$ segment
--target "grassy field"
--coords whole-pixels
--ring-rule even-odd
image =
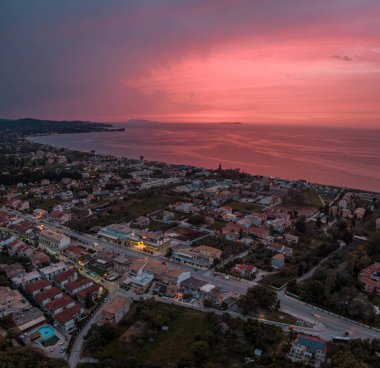
[[[242,367],[246,356],[253,356],[254,348],[263,349],[263,357],[254,359],[257,363],[266,366],[270,363],[283,361],[283,357],[280,349],[284,336],[280,328],[261,324],[255,321],[244,321],[232,318],[227,314],[220,316],[210,313],[203,313],[173,305],[165,304],[148,300],[144,300],[133,305],[129,314],[119,324],[116,328],[104,326],[93,326],[90,332],[86,336],[85,355],[96,358],[103,362],[107,361],[116,363],[115,367],[127,367],[131,359],[145,366],[168,368],[183,367],[215,368],[226,367]],[[162,326],[168,326],[167,332],[162,330]],[[285,322],[288,317],[284,315]]]
[[[260,212],[262,211],[262,207],[259,205],[252,203],[245,203],[237,201],[230,201],[225,203],[226,206],[230,206],[234,211],[244,212],[242,213]]]
[[[69,226],[80,231],[86,231],[95,226],[106,226],[113,223],[129,222],[139,216],[148,214],[165,207],[169,204],[171,204],[183,198],[181,196],[162,193],[158,193],[153,195],[140,198],[135,197],[117,201],[110,201],[108,205],[94,212],[94,215],[83,220],[84,221],[79,220],[71,223]]]
[[[322,203],[317,192],[309,190],[305,190],[303,193],[306,207],[307,206],[311,206],[312,207],[319,208],[322,204]]]
[[[168,230],[177,226],[178,225],[174,223],[172,224],[160,222],[161,221],[152,220],[148,226],[149,230],[153,231],[157,231],[159,230],[163,232],[167,231]]]
[[[169,331],[165,332],[161,331],[157,336],[153,346],[144,344],[144,345],[133,343],[131,346],[134,356],[139,360],[144,361],[151,361],[159,364],[165,367],[176,367],[181,357],[185,355],[197,335],[204,334],[211,327],[207,321],[207,315],[203,313],[192,310],[184,310],[176,319],[173,323],[169,325]]]

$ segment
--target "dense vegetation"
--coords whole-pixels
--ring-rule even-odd
[[[39,351],[24,347],[9,347],[0,351],[0,367],[9,368],[68,368],[67,364],[64,360],[60,359],[52,359],[48,358]]]
[[[111,127],[111,124],[97,123],[82,121],[59,121],[43,120],[28,118],[20,119],[15,120],[7,119],[0,119],[0,129],[8,133],[13,132],[28,135],[32,134],[55,133],[80,133],[98,131],[104,131]]]
[[[378,298],[374,295],[367,294],[360,291],[361,286],[359,285],[357,280],[359,271],[368,266],[372,263],[380,260],[380,231],[370,236],[367,242],[358,245],[354,244],[343,249],[318,267],[310,278],[298,285],[293,282],[288,283],[288,290],[299,294],[302,300],[322,306],[335,312],[349,317],[379,326],[380,322],[375,317],[375,312],[372,303],[379,304]]]
[[[86,350],[89,355],[100,360],[98,367],[110,367],[114,368],[129,367],[143,368],[154,367],[205,367],[209,368],[224,367],[249,367],[254,365],[244,363],[246,358],[254,358],[256,362],[268,367],[295,367],[289,363],[283,362],[289,347],[281,330],[276,327],[262,324],[252,320],[246,322],[231,317],[227,314],[220,316],[210,313],[204,313],[175,306],[158,303],[152,300],[138,302],[133,312],[115,328],[108,326],[94,326],[88,334],[86,340]],[[263,353],[261,358],[255,358],[254,349],[261,349]],[[132,329],[136,332],[131,339]],[[162,326],[167,326],[164,331]]]
[[[374,368],[380,366],[380,358],[379,354],[380,350],[380,339],[370,341],[368,340],[352,340],[347,345],[329,344],[328,349],[332,367],[347,368]]]

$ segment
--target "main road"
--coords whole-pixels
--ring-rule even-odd
[[[276,292],[281,305],[280,310],[301,319],[308,321],[313,321],[317,324],[322,324],[326,327],[323,331],[315,329],[314,334],[326,339],[330,340],[335,336],[342,336],[345,332],[349,332],[352,338],[371,339],[380,337],[379,331],[345,318],[305,303],[295,298],[286,295],[284,289]],[[63,233],[70,237],[78,239],[85,248],[94,248],[94,243],[97,243],[96,247],[122,255],[142,258],[154,259],[163,261],[163,258],[144,253],[140,253],[134,250],[115,243],[111,243],[87,234],[77,233],[66,227],[59,226],[44,222],[46,228]],[[178,268],[195,273],[195,277],[206,282],[225,289],[237,294],[245,293],[249,287],[257,283],[231,279],[227,279],[208,270],[206,271],[196,270],[192,267],[164,260],[169,263]],[[29,220],[41,226],[41,222],[36,221],[30,216],[26,216],[14,211],[7,211],[27,218]]]

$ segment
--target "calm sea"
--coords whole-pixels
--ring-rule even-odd
[[[133,122],[114,125],[125,127],[125,132],[77,134],[32,137],[36,142],[86,151],[95,150],[99,153],[135,158],[143,155],[145,159],[215,168],[221,163],[223,168],[239,168],[248,173],[294,179],[304,179],[314,182],[355,188],[380,192],[380,130],[361,129],[255,125],[167,123]]]

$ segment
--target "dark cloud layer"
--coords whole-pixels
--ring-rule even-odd
[[[366,44],[376,44],[378,40],[379,2],[366,0],[264,0],[226,0],[222,1],[200,0],[145,1],[101,0],[33,0],[5,0],[0,2],[0,116],[16,117],[27,116],[58,118],[90,118],[100,120],[115,120],[130,116],[140,115],[145,112],[150,115],[167,113],[180,110],[201,111],[209,106],[208,101],[172,103],[172,97],[158,90],[147,92],[142,90],[139,85],[126,84],[122,81],[148,79],[158,69],[170,68],[174,65],[195,57],[204,61],[228,47],[249,41],[253,51],[265,45],[283,45],[307,41],[311,44],[330,39],[352,39],[354,43],[364,39]],[[333,58],[351,62],[351,57],[341,54],[337,51]]]

